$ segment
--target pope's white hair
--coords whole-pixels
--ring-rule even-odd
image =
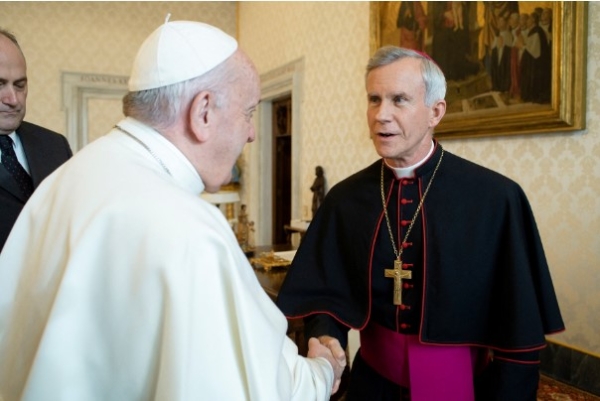
[[[214,94],[217,107],[224,107],[228,102],[231,87],[237,76],[236,63],[232,55],[221,64],[201,76],[177,83],[162,87],[139,91],[129,92],[123,97],[123,112],[125,116],[132,117],[156,129],[163,129],[174,125],[178,120],[188,109],[194,97],[203,90]]]

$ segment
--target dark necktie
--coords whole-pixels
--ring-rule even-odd
[[[9,173],[12,175],[25,195],[29,197],[33,191],[32,179],[23,167],[19,162],[13,147],[13,140],[7,135],[0,135],[0,148],[2,152],[1,162]]]

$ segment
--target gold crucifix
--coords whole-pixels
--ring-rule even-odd
[[[394,262],[394,269],[385,269],[384,272],[386,278],[394,278],[394,297],[393,301],[394,305],[402,305],[402,279],[412,279],[412,272],[409,270],[402,270],[402,261],[397,258]]]

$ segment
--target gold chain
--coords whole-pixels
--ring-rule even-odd
[[[384,169],[385,161],[382,159],[381,172],[381,186],[380,184],[382,203],[386,220],[387,226],[395,255],[398,261],[401,261],[401,257],[403,249],[402,245],[399,252],[396,246],[386,205],[384,187]],[[401,245],[405,243],[411,231],[431,186],[442,160],[444,153],[444,149],[442,149],[440,158],[435,168],[430,181],[427,186],[420,201],[402,242]]]

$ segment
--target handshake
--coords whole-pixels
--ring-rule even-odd
[[[334,382],[332,390],[332,394],[334,394],[338,391],[341,381],[341,377],[347,364],[346,353],[337,339],[326,335],[315,338],[310,338],[308,342],[308,357],[313,358],[322,357],[328,360],[333,368],[334,372]]]

